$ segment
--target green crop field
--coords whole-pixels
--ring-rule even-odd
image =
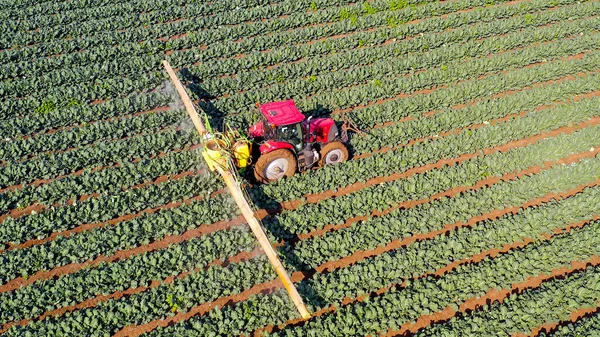
[[[568,0],[366,0],[0,0],[0,336],[275,336],[600,336],[600,1]],[[249,178],[242,180],[266,232],[313,317],[303,321],[218,174],[205,168],[200,140],[161,63],[168,59],[197,105],[216,129],[225,124],[245,130],[257,120],[256,104],[293,98],[304,115],[353,121],[360,131],[349,134],[349,161],[304,172],[261,186]]]

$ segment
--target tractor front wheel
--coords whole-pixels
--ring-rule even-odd
[[[320,166],[337,164],[343,162],[348,159],[348,151],[345,145],[339,141],[335,141],[324,145],[320,152],[321,156],[319,163]]]
[[[261,155],[258,159],[254,167],[254,174],[257,181],[263,183],[273,182],[282,178],[285,176],[292,176],[296,171],[297,162],[295,156],[291,151],[284,149],[278,149],[271,152]]]

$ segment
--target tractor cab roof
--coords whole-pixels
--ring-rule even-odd
[[[263,115],[269,123],[279,126],[293,124],[301,122],[306,118],[298,109],[295,104],[294,100],[287,100],[285,101],[272,102],[260,105],[259,108]]]

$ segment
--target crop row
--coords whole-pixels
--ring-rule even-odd
[[[317,104],[331,110],[352,108],[372,102],[437,86],[461,80],[472,79],[485,74],[501,71],[538,62],[543,59],[549,59],[593,49],[598,33],[562,41],[558,46],[548,43],[500,53],[491,57],[485,56],[469,59],[470,62],[451,61],[442,66],[405,76],[395,76],[394,63],[375,63],[369,66],[343,71],[335,72],[317,77],[315,81],[300,80],[267,87],[259,90],[243,92],[212,101],[208,112],[213,114],[217,112],[240,111],[251,120],[248,111],[253,111],[247,102],[260,102],[277,100],[289,96],[297,100],[298,107],[310,113],[318,112]],[[369,97],[365,92],[372,94]]]
[[[66,37],[78,34],[92,40],[96,40],[98,35],[107,36],[116,44],[125,41],[131,41],[129,37],[137,37],[138,41],[154,38],[167,37],[189,31],[193,31],[194,36],[198,35],[199,41],[205,41],[209,39],[214,43],[226,40],[233,41],[239,39],[282,30],[302,27],[306,25],[327,23],[339,19],[339,14],[343,7],[348,11],[360,11],[361,5],[353,4],[348,1],[320,0],[321,6],[334,6],[316,11],[306,11],[312,3],[306,1],[300,2],[300,6],[287,3],[281,3],[276,6],[266,7],[276,11],[265,11],[263,7],[256,11],[241,9],[221,13],[217,16],[205,16],[203,12],[205,8],[203,4],[193,4],[183,7],[175,4],[173,12],[163,8],[153,13],[135,14],[114,19],[81,22],[75,27],[64,26],[56,29],[47,29],[36,32],[24,32],[10,37],[8,42],[17,41],[23,46],[31,45],[37,43],[60,43]],[[379,0],[374,3],[387,9],[388,0]],[[226,26],[217,22],[236,22],[240,23]],[[285,17],[279,17],[281,13],[289,13]],[[256,18],[257,14],[271,16],[260,17]],[[304,16],[304,21],[297,19]],[[171,42],[177,44],[176,39]]]
[[[528,240],[537,241],[549,235],[559,232],[569,224],[590,221],[598,212],[594,208],[594,202],[597,202],[600,194],[599,187],[587,189],[575,196],[559,202],[552,201],[537,207],[521,210],[516,214],[509,214],[496,219],[481,221],[467,227],[459,227],[447,232],[447,235],[436,235],[427,239],[423,239],[360,261],[346,268],[336,269],[329,273],[317,274],[306,284],[306,288],[320,295],[324,303],[339,303],[346,297],[353,298],[357,293],[367,293],[416,276],[434,272],[448,265],[452,265],[482,253],[524,243]],[[407,222],[414,229],[420,226],[419,222],[433,217],[435,221],[435,216],[427,213],[422,219],[411,217]],[[337,279],[351,290],[340,289],[336,292],[328,291],[328,285]],[[451,207],[456,205],[448,204],[446,210],[451,211]],[[454,224],[451,218],[449,224]]]
[[[40,93],[34,90],[53,86],[58,84],[69,83],[68,78],[75,78],[79,79],[89,77],[84,75],[93,75],[92,78],[96,78],[102,74],[106,74],[106,68],[109,67],[125,74],[129,74],[132,67],[139,71],[147,71],[158,68],[160,65],[156,55],[145,55],[142,57],[127,58],[132,59],[124,62],[117,60],[108,61],[108,65],[104,64],[97,64],[93,67],[88,66],[83,66],[72,69],[62,69],[58,71],[41,75],[32,79],[24,79],[16,81],[5,82],[0,85],[0,94],[11,95],[19,94],[21,97],[29,92],[35,92],[39,95]],[[200,41],[204,41],[208,39],[215,40],[214,32],[206,32],[206,36],[202,32],[192,34]],[[337,16],[340,9],[333,9],[331,15]],[[224,32],[225,36],[231,37],[230,33]],[[218,29],[219,34],[225,31],[222,29]],[[301,18],[306,19],[306,15],[303,14]],[[180,39],[171,43],[176,43],[182,40]],[[371,4],[368,8],[375,8]],[[290,15],[286,20],[293,18]],[[387,7],[387,1],[383,4]],[[111,72],[112,77],[116,75]],[[180,48],[175,45],[175,49]],[[195,53],[202,52],[196,50]],[[322,10],[318,13],[324,13]],[[247,26],[240,26],[243,28]]]
[[[119,98],[93,105],[81,104],[77,100],[71,101],[63,101],[49,105],[47,109],[33,113],[30,111],[20,111],[8,112],[0,116],[0,127],[6,137],[17,137],[26,135],[30,135],[36,132],[45,132],[57,128],[75,124],[87,123],[153,109],[168,105],[172,100],[172,95],[168,93],[156,92],[148,93],[136,94],[123,98]]]
[[[62,68],[68,66],[84,65],[95,60],[101,55],[103,60],[110,56],[114,58],[144,54],[148,52],[159,53],[165,50],[176,50],[175,46],[170,43],[167,47],[167,42],[152,40],[147,40],[142,43],[138,43],[134,37],[135,42],[129,42],[110,47],[110,48],[100,46],[74,54],[70,54],[70,50],[88,48],[92,46],[66,46],[54,45],[52,49],[45,52],[42,50],[26,50],[30,57],[39,56],[50,53],[63,55],[50,58],[37,58],[33,63],[29,60],[25,61],[18,61],[24,52],[23,50],[18,54],[13,55],[7,54],[0,54],[0,58],[7,63],[11,60],[19,63],[4,65],[1,69],[0,74],[13,74],[10,76],[16,76],[16,74],[28,74],[34,71],[42,73],[57,68]],[[194,49],[177,51],[168,57],[172,65],[177,66],[193,63],[197,61],[201,50]],[[177,38],[178,48],[193,48],[198,42],[192,42],[182,45],[187,39],[191,39],[194,35]],[[337,23],[339,25],[343,24],[348,25],[347,20]],[[254,50],[250,44],[248,51]],[[279,43],[271,46],[276,47],[280,46]],[[218,56],[219,53],[218,49],[214,54]],[[172,32],[180,34],[181,30]],[[354,26],[346,28],[354,30]],[[427,17],[433,16],[431,12]],[[270,40],[263,37],[263,40]],[[203,58],[205,63],[207,58]],[[426,17],[418,17],[422,19]]]
[[[218,231],[185,241],[176,245],[172,245],[167,248],[136,255],[110,263],[105,263],[70,274],[63,275],[56,279],[42,280],[29,286],[20,288],[14,291],[0,294],[0,315],[1,323],[36,317],[47,311],[74,305],[98,295],[124,291],[130,288],[149,287],[153,280],[161,280],[184,272],[207,267],[209,263],[219,259],[225,259],[235,254],[239,251],[250,251],[256,244],[255,237],[244,227],[235,227],[227,230]],[[160,299],[159,304],[164,305],[164,299]],[[198,276],[207,277],[199,271]]]
[[[391,63],[384,72],[391,75],[401,75],[463,58],[496,53],[539,42],[562,39],[571,35],[598,30],[600,22],[596,17],[539,27],[547,21],[554,20],[550,17],[541,17],[537,14],[531,14],[532,21],[528,22],[538,25],[519,30],[509,30],[506,25],[523,26],[523,17],[514,17],[509,19],[479,23],[469,27],[436,34],[427,34],[417,39],[402,40],[395,43],[371,48],[361,48],[352,52],[346,51],[323,58],[312,58],[302,62],[288,63],[270,70],[261,69],[257,71],[242,73],[235,77],[225,77],[203,82],[202,88],[216,97],[225,93],[232,94],[238,91],[263,88],[268,85],[275,85],[280,82],[301,87],[303,82],[313,83],[322,81],[326,82],[339,76],[340,70],[347,70],[357,66],[361,66],[361,74],[354,74],[365,80],[377,77],[370,73],[376,69]],[[345,86],[348,80],[341,77],[339,86]],[[336,73],[324,74],[325,71]]]
[[[542,324],[568,319],[573,312],[582,307],[597,307],[600,296],[600,268],[590,266],[583,272],[571,274],[564,278],[558,278],[541,284],[539,288],[528,290],[520,294],[512,294],[501,303],[495,301],[490,305],[485,305],[481,309],[467,313],[462,313],[445,323],[426,327],[415,335],[416,337],[461,335],[459,336],[513,335],[519,333],[529,334],[531,330]],[[598,332],[598,327],[587,326],[591,330],[581,331],[581,336],[593,336],[592,330]],[[580,335],[574,332],[573,336]]]
[[[119,75],[131,76],[146,73],[158,68],[163,58],[162,55],[153,54],[140,57],[110,60],[83,66],[73,67],[45,73],[39,76],[19,79],[11,79],[0,83],[0,95],[6,99],[17,97],[42,96],[56,87],[67,86],[72,86],[79,82],[89,83],[90,82],[96,83],[108,78],[113,78]]]
[[[0,109],[1,116],[11,116],[16,111],[25,110],[25,113],[45,112],[52,109],[56,106],[62,106],[66,105],[73,100],[79,104],[87,104],[95,100],[106,100],[114,98],[122,98],[134,93],[147,92],[157,87],[164,82],[164,74],[159,72],[152,72],[128,77],[118,76],[102,80],[98,83],[77,84],[54,87],[45,92],[28,96],[25,98],[10,98],[4,101]]]
[[[117,166],[99,170],[85,169],[82,175],[72,175],[38,186],[26,185],[18,189],[6,191],[0,195],[0,214],[15,208],[23,208],[33,203],[38,203],[46,207],[51,207],[57,203],[63,204],[73,197],[98,193],[110,195],[139,184],[150,181],[160,176],[173,175],[189,170],[196,170],[202,168],[200,158],[200,151],[190,151],[170,152],[163,156],[143,159],[137,162],[122,162]]]
[[[176,208],[167,209],[152,213],[104,227],[96,228],[66,237],[60,236],[49,242],[27,248],[14,250],[8,250],[0,255],[2,284],[19,277],[27,277],[39,271],[47,270],[72,263],[80,263],[101,255],[109,256],[120,250],[141,246],[160,239],[168,235],[179,235],[187,230],[197,228],[203,225],[234,218],[237,210],[227,195],[220,195],[210,199],[188,203]]]
[[[55,329],[55,324],[63,326],[65,322],[73,322],[67,326],[71,326],[76,322],[83,324],[77,329],[90,329],[90,331],[114,331],[130,322],[143,322],[151,319],[149,316],[165,317],[169,308],[163,304],[157,308],[156,305],[152,305],[149,309],[146,316],[139,317],[135,313],[139,310],[130,310],[131,306],[136,308],[145,304],[158,302],[163,298],[167,292],[157,289],[156,291],[148,292],[122,299],[121,301],[107,301],[92,309],[85,309],[74,313],[70,316],[62,320],[55,322],[49,320],[41,321],[45,324],[32,323],[25,329],[35,326],[35,330],[39,333],[48,333],[49,331],[44,329]],[[183,281],[173,283],[172,288],[177,290],[177,295],[185,295],[178,304],[178,308],[184,311],[190,308],[194,305],[202,304],[205,300],[204,298],[197,299],[196,294],[199,290],[191,283]],[[246,266],[247,269],[260,273],[268,266],[266,263],[261,264],[256,263]],[[232,282],[231,278],[223,277],[216,277],[223,283],[227,285]],[[82,317],[97,317],[98,321],[81,322]],[[264,281],[263,277],[259,277],[254,283]],[[128,316],[120,313],[124,311],[130,313]],[[127,310],[115,310],[115,308],[127,308]],[[249,318],[249,315],[242,318]],[[242,279],[248,279],[246,276]]]
[[[260,187],[262,193],[273,200],[278,201],[293,200],[301,197],[306,194],[314,194],[329,190],[335,190],[356,182],[364,182],[372,178],[388,175],[393,172],[401,172],[413,167],[435,162],[443,158],[453,158],[466,153],[474,153],[482,148],[494,147],[512,140],[519,139],[555,129],[562,126],[584,121],[591,117],[598,115],[598,98],[575,102],[549,110],[545,109],[537,113],[531,113],[522,118],[518,118],[472,130],[466,129],[458,133],[447,136],[382,153],[377,153],[365,158],[349,161],[339,165],[324,167],[317,171],[310,174],[302,174],[265,186]],[[260,199],[260,192],[254,199]]]
[[[387,26],[381,29],[372,29],[341,36],[334,39],[327,39],[308,44],[280,44],[272,48],[267,52],[252,52],[237,58],[220,59],[201,63],[192,67],[193,73],[202,79],[216,77],[223,74],[237,74],[279,64],[313,58],[322,55],[332,56],[339,51],[355,50],[356,51],[366,49],[389,42],[400,42],[405,39],[422,35],[430,40],[432,34],[441,33],[449,29],[464,29],[462,26],[484,22],[492,22],[498,20],[528,13],[532,14],[538,11],[559,6],[557,9],[572,5],[572,1],[553,2],[540,0],[535,0],[529,2],[517,4],[510,4],[499,6],[490,6],[476,10],[452,12],[443,17],[437,16],[415,17],[415,21],[408,24],[393,24],[394,28]],[[176,64],[189,64],[195,62],[195,59],[186,58],[180,62],[176,57],[182,54],[171,54],[168,59]],[[523,19],[521,25],[515,28],[523,28],[530,25]],[[392,22],[397,19],[391,18]]]
[[[574,133],[544,140],[534,144],[508,151],[504,153],[497,152],[487,156],[474,158],[455,166],[432,170],[400,180],[380,184],[349,194],[335,198],[326,199],[313,204],[305,204],[292,211],[286,211],[281,214],[265,219],[265,225],[272,228],[271,232],[277,236],[282,235],[288,239],[292,234],[307,233],[328,225],[340,225],[355,216],[370,215],[372,211],[383,211],[405,201],[425,199],[444,191],[463,186],[470,186],[491,176],[501,176],[510,172],[521,170],[565,157],[573,153],[584,152],[600,145],[600,136],[594,136],[600,130],[600,126],[594,126]],[[366,221],[360,227],[371,228],[384,219]],[[364,244],[362,237],[353,244]],[[323,254],[324,258],[331,257],[331,254]]]
[[[187,147],[197,141],[196,134],[186,131],[179,131],[169,128],[159,132],[152,132],[113,142],[99,142],[71,151],[48,155],[42,154],[31,160],[24,162],[9,163],[5,165],[0,173],[0,187],[4,187],[32,182],[38,179],[49,179],[57,176],[71,173],[82,169],[108,165],[127,160],[141,159],[164,152]]]
[[[5,18],[3,27],[0,28],[0,32],[5,33],[12,31],[28,32],[38,29],[50,29],[60,25],[68,26],[81,21],[88,21],[105,19],[124,15],[126,13],[132,13],[135,8],[140,12],[146,12],[153,11],[160,6],[181,4],[182,0],[167,0],[152,2],[148,2],[144,0],[131,0],[127,1],[111,1],[111,3],[92,6],[88,3],[86,7],[67,10],[61,13],[36,13],[34,20],[28,21],[24,21],[20,20],[19,9],[12,14],[19,16],[15,18],[7,18],[6,14],[3,12]],[[12,11],[18,8],[11,6]]]
[[[551,333],[548,333],[543,331],[538,335],[541,337],[546,337],[553,336],[558,337],[594,335],[600,334],[600,316],[597,312],[588,316],[584,316],[575,322],[567,324],[563,326],[559,326],[556,330]]]
[[[86,13],[69,13],[68,18],[78,25],[68,25],[64,22],[38,31],[30,28],[27,32],[21,24],[19,33],[10,36],[11,41],[18,41],[21,46],[42,42],[46,43],[78,34],[83,35],[100,32],[111,31],[121,31],[142,25],[155,25],[171,21],[187,19],[196,22],[195,30],[202,29],[212,32],[213,41],[220,41],[228,36],[219,33],[223,27],[218,30],[206,28],[241,24],[245,26],[252,25],[244,22],[259,22],[263,19],[275,18],[284,15],[298,15],[297,12],[305,12],[313,6],[321,7],[345,5],[349,2],[334,0],[322,0],[311,2],[305,0],[292,3],[288,1],[281,1],[264,6],[248,8],[227,8],[226,12],[218,13],[218,15],[206,15],[207,9],[206,4],[194,3],[184,5],[179,1],[170,0],[157,2],[137,1],[120,4],[113,4],[96,8]],[[41,28],[37,21],[47,26],[47,21],[56,22],[54,18],[49,20],[48,17],[41,16],[40,18],[27,23],[31,27]],[[234,31],[230,31],[232,41],[237,37]],[[93,17],[101,15],[97,20]],[[251,33],[246,29],[245,34]],[[287,27],[280,25],[282,29]]]
[[[55,152],[69,149],[75,146],[80,147],[99,141],[110,141],[133,136],[142,132],[155,131],[177,124],[187,116],[184,110],[169,110],[164,112],[152,112],[136,116],[128,116],[114,120],[104,121],[86,125],[84,124],[72,129],[47,134],[43,134],[19,140],[6,141],[0,144],[0,159],[7,161],[18,161],[24,158],[35,156],[38,153],[50,151]]]
[[[147,54],[134,57],[130,56],[111,60],[104,60],[100,63],[85,64],[80,66],[63,68],[50,72],[44,72],[33,78],[16,79],[0,83],[0,95],[12,96],[16,95],[23,96],[28,93],[35,92],[48,87],[79,81],[84,78],[89,81],[110,75],[114,76],[118,74],[129,74],[132,68],[137,72],[146,72],[161,67],[160,61],[165,57],[161,54]],[[271,8],[278,8],[289,14],[297,9],[298,5],[308,7],[309,3],[295,2],[279,5]],[[139,24],[139,14],[130,14],[137,18],[134,21],[131,17],[121,16],[119,20],[109,19],[108,23],[115,24],[119,21],[124,20],[130,24]],[[209,37],[213,43],[219,39],[211,29],[198,38],[205,40]],[[85,29],[86,22],[75,26],[77,30]],[[193,10],[194,4],[184,7],[186,12]],[[88,29],[98,31],[102,29],[93,25]],[[181,14],[169,13],[174,18],[181,18]],[[226,33],[224,36],[234,40],[235,36]],[[40,37],[46,43],[50,42],[49,37]],[[47,34],[57,34],[53,31],[42,30]],[[229,14],[233,17],[240,18],[239,13]],[[159,14],[164,15],[165,9],[161,9]],[[22,38],[16,38],[20,43],[24,43]],[[85,35],[85,32],[79,31],[78,35]],[[222,28],[218,28],[218,32],[222,32]],[[144,23],[148,25],[152,23],[148,22]],[[336,13],[340,10],[335,8]],[[31,70],[28,75],[32,75]]]
[[[548,181],[548,176],[555,172],[545,171],[540,174],[511,182],[498,184],[491,187],[462,193],[449,199],[440,199],[427,204],[420,205],[413,208],[396,210],[387,215],[358,223],[349,228],[342,229],[301,242],[293,248],[294,265],[309,269],[353,254],[358,251],[372,250],[378,247],[383,247],[393,242],[399,242],[418,233],[429,233],[443,230],[447,224],[464,223],[470,219],[493,211],[500,205],[507,207],[520,207],[524,200],[531,200],[544,196],[554,186],[552,181]],[[572,215],[574,220],[576,214],[586,217],[594,212],[593,205],[599,200],[600,196],[597,188],[585,194],[590,200],[581,197],[576,198],[580,205],[567,202],[573,209],[563,208],[561,212]],[[558,178],[556,184],[563,184],[555,189],[562,191],[575,188],[581,184],[590,181],[583,179],[573,183],[565,179]],[[447,261],[452,258],[450,254],[439,261]],[[600,178],[587,171],[587,177]],[[374,285],[378,280],[374,276],[371,281]],[[577,213],[578,206],[586,211]],[[524,192],[524,187],[533,187],[533,188]],[[533,182],[540,182],[541,186],[535,186]],[[456,260],[460,255],[456,250]],[[448,214],[437,212],[450,212]],[[500,239],[496,236],[494,240]]]
[[[61,207],[54,207],[50,210],[24,216],[17,218],[8,217],[0,224],[0,243],[18,244],[33,239],[43,239],[53,233],[68,230],[84,224],[101,224],[111,219],[117,218],[126,214],[135,214],[146,209],[152,209],[173,202],[180,202],[186,199],[201,195],[208,199],[211,192],[216,191],[223,184],[213,175],[205,174],[200,176],[187,177],[141,188],[127,190],[109,194],[104,194],[99,197]]]
[[[67,84],[71,86],[83,78],[90,80],[106,78],[108,74],[106,70],[111,69],[110,76],[123,75],[130,75],[153,70],[159,68],[162,57],[155,54],[151,54],[138,57],[127,57],[123,59],[109,60],[94,64],[90,67],[89,65],[75,67],[71,67],[41,74],[37,77],[23,79],[7,82],[0,83],[0,92],[7,96],[18,95],[22,97],[30,93],[35,93],[38,97],[49,89],[56,90],[56,86]],[[478,36],[482,35],[480,31],[488,31],[487,30],[478,30]],[[523,20],[519,20],[521,26]]]
[[[58,1],[48,1],[42,2],[38,0],[15,1],[13,0],[3,0],[0,4],[0,8],[6,9],[1,12],[0,18],[19,20],[25,17],[31,17],[35,18],[40,17],[39,21],[51,20],[48,16],[56,16],[53,22],[56,24],[62,23],[61,19],[66,19],[71,15],[78,15],[82,18],[86,19],[85,10],[92,11],[97,8],[102,8],[106,5],[106,1],[92,0]],[[205,8],[203,14],[208,16],[215,14],[243,8],[250,9],[257,6],[264,6],[281,2],[280,0],[235,0],[233,1],[221,2],[217,3],[213,2],[208,3],[204,1],[199,1]],[[135,3],[140,12],[144,11],[148,11],[154,8],[170,4],[179,4],[184,5],[186,1],[178,0],[163,0],[159,2],[155,1],[142,0]],[[125,6],[132,1],[114,0],[110,2],[121,6]]]
[[[64,80],[64,79],[75,78],[82,78],[78,73],[90,73],[90,69],[78,69],[77,66],[74,70],[68,69],[59,70],[55,73],[41,74],[42,78],[46,80],[40,81],[38,77],[34,80],[26,79],[12,83],[7,83],[8,87],[5,89],[11,91],[10,87],[13,87],[23,89],[24,86],[33,90],[33,88],[46,87],[52,84],[73,82]],[[116,63],[120,65],[116,69],[127,69],[131,67],[142,67],[145,69],[156,67],[158,60],[157,58],[151,55],[145,55],[140,57],[136,57],[131,60],[125,62],[125,65]],[[93,71],[95,77],[100,76],[106,76],[103,70],[106,66],[114,63],[117,61],[107,61],[107,64],[98,64],[93,66],[98,69]],[[33,66],[38,63],[44,61],[44,59],[37,59]],[[30,62],[26,63],[30,67]],[[474,21],[472,17],[470,21]],[[127,66],[130,62],[131,66]],[[115,66],[111,66],[111,68],[115,68]],[[23,92],[19,89],[19,93]],[[30,73],[31,69],[27,72]],[[61,66],[65,66],[62,63]]]
[[[83,37],[79,37],[71,40],[61,40],[35,45],[31,45],[19,50],[19,54],[14,51],[0,53],[0,59],[7,62],[24,60],[28,57],[36,56],[40,57],[73,52],[77,50],[87,49],[101,44],[112,45],[128,42],[139,42],[166,36],[172,36],[188,31],[194,31],[197,26],[194,19],[189,19],[145,27],[141,26],[124,32],[112,31],[101,32]],[[307,20],[314,18],[314,23],[325,22],[335,19],[333,24],[326,25],[322,27],[336,27],[343,26],[351,31],[361,27],[349,27],[348,20],[337,22],[339,18],[339,9],[332,12],[325,10],[326,15],[322,15],[319,10],[305,13],[304,18],[293,14],[288,20],[285,16],[274,20],[260,21],[254,24],[226,27],[202,31],[162,44],[162,46],[171,46],[176,49],[196,47],[199,41],[203,46],[207,40],[197,40],[195,36],[201,36],[205,39],[212,39],[213,35],[203,35],[209,32],[220,36],[224,32],[234,33],[238,29],[241,38],[244,34],[250,34],[253,26],[263,35],[246,40],[263,40],[269,31],[277,32],[281,22],[287,22],[293,26],[303,26]],[[199,60],[206,60],[219,56],[212,47],[204,50],[194,50],[194,54],[198,54]],[[335,34],[332,30],[322,28],[318,31],[315,27],[302,29],[318,34]],[[216,44],[221,47],[221,52],[225,54],[224,46],[231,46],[234,40],[228,39]],[[378,12],[369,16],[378,16]],[[350,5],[351,9],[356,6]],[[381,0],[377,3],[386,1]],[[286,33],[291,35],[290,31]],[[326,37],[330,35],[322,35]]]
[[[221,42],[200,51],[179,54],[179,56],[187,56],[185,60],[173,58],[174,64],[185,64],[224,59],[244,53],[263,51],[285,45],[294,45],[337,36],[378,27],[385,27],[391,22],[407,22],[418,19],[422,19],[442,15],[483,5],[484,1],[476,0],[469,2],[462,1],[444,2],[435,2],[415,0],[407,1],[406,3],[422,5],[403,7],[397,10],[387,10],[389,5],[397,1],[383,0],[368,4],[358,11],[350,9],[350,18],[336,21],[330,24],[308,26],[304,28],[286,31],[275,31],[269,34],[263,34],[234,43]],[[191,47],[202,41],[191,39],[178,39],[173,43],[178,49]],[[339,11],[331,14],[336,19],[340,17],[343,12]],[[301,22],[305,20],[306,15],[294,18]],[[501,3],[505,0],[499,0],[492,3]],[[193,60],[188,59],[193,56]]]
[[[367,154],[382,147],[397,144],[405,144],[412,140],[427,137],[432,137],[441,133],[499,118],[515,113],[531,110],[540,104],[566,100],[575,95],[597,90],[600,86],[600,74],[596,72],[579,76],[574,79],[537,87],[534,89],[524,90],[494,99],[480,100],[472,104],[468,104],[458,109],[450,108],[446,105],[432,115],[423,115],[424,110],[432,106],[422,105],[419,111],[406,111],[401,114],[410,113],[411,120],[369,130],[369,133],[353,137],[351,143],[355,154]],[[524,80],[520,84],[521,88],[525,88],[533,82],[554,78],[557,67],[542,67],[545,69],[523,69],[520,74]],[[532,79],[531,73],[539,73],[540,70],[548,70],[541,78]],[[483,80],[483,87],[490,82]],[[431,96],[440,97],[435,91]],[[441,90],[448,92],[445,88]]]
[[[281,334],[308,336],[312,334],[324,336],[332,329],[339,329],[338,334],[376,335],[378,331],[387,330],[385,324],[390,324],[392,328],[437,309],[441,309],[449,305],[456,309],[458,304],[471,297],[481,296],[489,289],[497,287],[507,287],[512,284],[563,266],[570,266],[569,260],[582,260],[599,252],[595,245],[598,238],[596,234],[600,223],[596,222],[580,230],[572,230],[567,234],[555,237],[551,240],[533,244],[519,250],[509,252],[492,259],[487,258],[481,262],[460,266],[443,277],[428,277],[414,281],[407,281],[403,288],[394,288],[368,301],[357,303],[344,307],[338,307],[335,315],[323,315],[315,318],[303,325],[284,330]],[[281,290],[269,295],[259,294],[234,305],[216,309],[203,316],[194,316],[180,323],[157,329],[142,336],[158,336],[169,334],[181,336],[214,335],[228,336],[248,333],[263,326],[282,323],[297,316],[293,305]],[[368,274],[354,276],[344,280],[336,279],[323,287],[335,294],[340,290],[352,291],[352,280],[356,281],[358,277],[368,278]],[[547,258],[556,252],[563,252],[561,261]],[[360,284],[355,283],[354,296],[364,293]],[[373,272],[383,266],[370,265],[369,272]],[[403,255],[393,257],[392,261],[403,260]],[[247,311],[252,316],[244,316]],[[368,288],[368,292],[377,290]],[[55,323],[52,328],[58,328]]]
[[[482,262],[460,266],[442,278],[428,277],[414,281],[406,281],[406,286],[393,288],[383,294],[368,301],[357,303],[337,310],[336,314],[321,316],[301,326],[288,329],[273,336],[305,336],[317,333],[321,336],[333,336],[342,331],[354,335],[375,335],[380,331],[399,328],[404,324],[414,321],[423,315],[433,314],[448,306],[455,310],[467,299],[482,296],[492,289],[509,289],[513,284],[525,281],[532,276],[549,273],[556,269],[570,266],[572,261],[584,261],[600,253],[599,247],[581,246],[597,243],[600,239],[596,236],[600,228],[600,222],[595,221],[582,229],[574,229],[565,235],[559,235],[548,241],[539,242],[497,257],[493,259],[486,258]]]

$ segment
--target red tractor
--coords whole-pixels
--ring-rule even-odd
[[[346,145],[348,137],[344,126],[340,133],[334,121],[330,118],[306,118],[298,109],[292,99],[284,101],[273,102],[260,105],[259,109],[262,113],[260,121],[250,127],[249,134],[258,145],[258,151],[254,166],[254,174],[257,181],[265,183],[275,181],[285,176],[291,176],[297,171],[304,171],[316,165],[320,166],[340,163],[348,159],[348,151]]]

